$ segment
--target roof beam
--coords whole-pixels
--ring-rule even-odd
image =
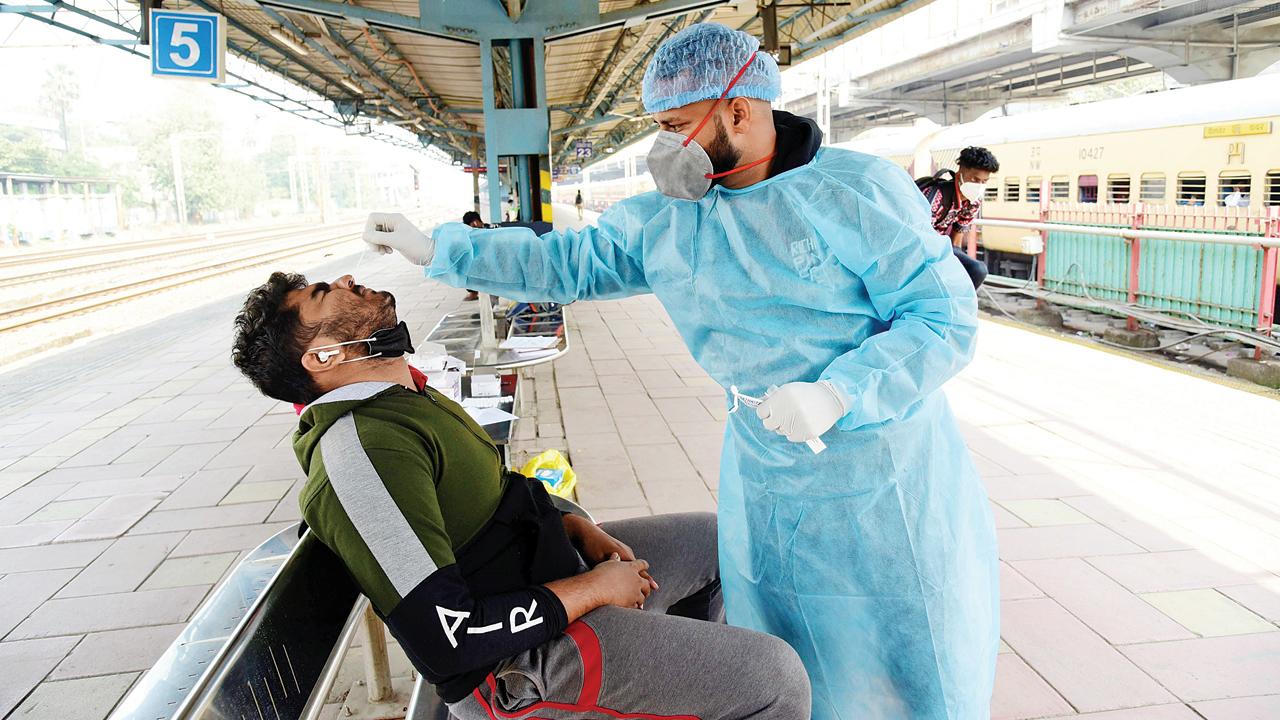
[[[644,23],[676,17],[705,10],[711,10],[730,3],[733,0],[661,0],[657,2],[642,4],[627,9],[597,14],[595,18],[575,19],[572,23],[574,27],[555,33],[549,33],[546,38],[548,42],[624,27],[630,27]]]
[[[358,25],[362,22],[366,24],[414,34],[427,35],[457,40],[464,40],[457,33],[460,28],[451,28],[441,23],[433,22],[429,16],[416,17],[336,2],[329,0],[254,0],[259,6],[307,13]]]
[[[600,125],[619,121],[637,119],[630,116],[611,114],[607,114],[597,118],[574,125],[550,131],[552,136],[564,135]]]
[[[273,41],[260,34],[255,30],[232,17],[227,15],[223,15],[229,25],[256,42],[269,48],[287,60],[294,62],[309,73],[328,82],[332,82],[321,69],[310,64],[296,57],[291,57],[291,53],[280,47]],[[260,64],[266,64],[273,71],[292,81],[305,86],[313,90],[319,91],[310,84],[300,80],[294,75],[275,66],[263,62],[260,56],[256,56]],[[210,12],[222,14],[220,10],[207,0],[189,0],[193,4]],[[241,51],[242,56],[249,54]]]
[[[421,109],[397,82],[376,67],[377,61],[386,58],[388,62],[394,62],[399,69],[409,64],[408,59],[392,60],[388,58],[393,49],[399,55],[399,50],[384,37],[380,40],[388,49],[382,52],[377,59],[371,60],[358,48],[355,40],[349,41],[330,26],[327,21],[317,18],[332,42],[344,49],[356,61],[372,75],[382,81],[388,88],[387,92],[396,94],[397,98],[390,98],[387,93],[379,92],[387,99],[403,103],[408,107]],[[476,131],[466,128],[453,128],[445,118],[440,116],[425,115],[426,118],[435,119],[440,125],[425,124],[435,131],[469,137],[479,135]],[[432,109],[441,114],[448,113],[458,125],[467,125],[461,119],[449,111],[447,107],[437,108],[433,106]],[[464,152],[464,147],[455,138],[442,137],[455,150]],[[365,41],[371,41],[377,30],[361,28],[362,32],[367,33]],[[419,90],[429,96],[433,92],[423,82]],[[430,97],[426,97],[427,103],[431,102]],[[377,49],[370,44],[371,51]]]

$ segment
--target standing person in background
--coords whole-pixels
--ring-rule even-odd
[[[950,238],[954,255],[965,269],[977,289],[988,274],[986,264],[970,256],[963,250],[963,239],[977,215],[991,174],[998,171],[999,165],[994,155],[985,148],[970,146],[960,152],[957,170],[941,169],[932,176],[916,179],[916,184],[930,204],[931,220],[934,230]]]
[[[930,177],[918,179],[916,183],[930,204],[931,218],[934,230],[951,239],[953,247],[960,247],[965,234],[976,216],[981,205],[986,187],[991,175],[999,170],[999,165],[994,155],[986,148],[970,146],[961,151],[956,171],[945,167]]]
[[[779,68],[754,37],[718,24],[698,22],[675,34],[657,49],[643,77],[642,102],[660,128],[646,162],[658,189],[612,204],[591,227],[536,234],[524,227],[478,230],[454,222],[425,235],[402,215],[374,213],[366,226],[365,241],[425,267],[425,277],[525,301],[607,300],[654,292],[697,361],[722,387],[729,407],[718,496],[721,579],[730,623],[780,636],[798,652],[812,681],[814,720],[989,718],[998,642],[999,572],[994,525],[986,494],[941,388],[973,355],[978,327],[976,293],[947,243],[931,227],[928,205],[904,170],[881,158],[824,146],[817,123],[769,106],[781,93]],[[805,444],[821,436],[827,445],[820,455]]]
[[[468,211],[463,215],[462,222],[467,225],[474,228],[483,228],[487,227],[479,213],[475,211]],[[464,301],[473,301],[478,300],[479,296],[477,291],[470,289],[466,289],[467,295],[464,297]]]
[[[583,212],[584,200],[580,189],[576,192],[575,201],[575,208],[576,206],[578,220],[583,220]]]

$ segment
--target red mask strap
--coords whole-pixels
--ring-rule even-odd
[[[776,150],[757,160],[720,173],[706,174],[704,177],[708,179],[717,179],[752,168],[770,160],[776,155]]]
[[[688,146],[693,139],[703,128],[712,116],[720,101],[722,101],[736,84],[750,66],[758,53],[758,50],[753,52],[745,64],[739,70],[719,97],[694,130],[686,139],[681,146]]]

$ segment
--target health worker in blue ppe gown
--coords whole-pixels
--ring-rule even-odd
[[[972,358],[977,328],[975,289],[944,238],[932,230],[928,205],[905,172],[885,159],[821,146],[821,133],[812,121],[769,108],[781,89],[778,67],[751,36],[714,24],[696,24],[673,36],[658,49],[643,79],[643,102],[660,127],[647,163],[659,190],[625,200],[604,211],[595,227],[536,235],[526,228],[476,229],[450,222],[425,235],[400,215],[374,214],[366,230],[365,241],[424,265],[426,277],[523,301],[605,300],[652,292],[661,300],[698,363],[725,389],[730,413],[723,447],[719,496],[721,574],[729,622],[777,635],[793,645],[805,664],[813,686],[814,719],[988,718],[998,641],[998,569],[994,528],[985,493],[940,387]],[[765,399],[755,408],[735,401],[741,395]],[[806,443],[817,439],[827,445],[819,454]]]

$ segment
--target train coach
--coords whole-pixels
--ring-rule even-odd
[[[1035,220],[1049,213],[1049,219],[1096,224],[1132,224],[1135,203],[1140,203],[1145,226],[1263,234],[1267,207],[1280,205],[1280,73],[1252,78],[1096,102],[1019,115],[990,118],[942,129],[925,139],[912,157],[917,167],[927,156],[930,170],[953,166],[961,149],[972,144],[987,147],[999,158],[1000,170],[989,182],[983,208],[985,218]],[[979,243],[997,273],[1026,276],[1030,262],[1026,254],[1026,232],[1007,228],[985,228]]]
[[[1252,236],[1280,236],[1280,73],[1238,80],[1004,116],[988,116],[973,122],[938,129],[922,136],[918,127],[900,129],[896,137],[876,138],[869,133],[840,146],[886,156],[917,178],[954,165],[962,148],[972,145],[988,147],[999,160],[1000,170],[990,178],[981,212],[982,219],[1024,221]],[[1236,245],[1159,241],[1145,243],[1142,257],[1124,239],[1053,230],[1045,236],[1025,229],[988,226],[978,230],[977,250],[995,275],[1021,279],[1038,278],[1048,290],[1107,301],[1130,302],[1244,330],[1269,326],[1275,311],[1276,257],[1246,243]]]

